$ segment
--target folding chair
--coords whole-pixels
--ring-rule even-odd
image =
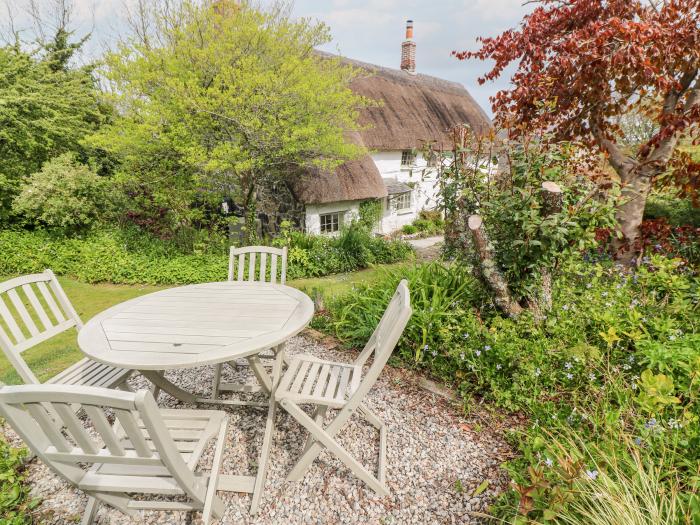
[[[290,481],[298,481],[310,465],[324,448],[330,451],[356,475],[380,495],[389,495],[385,482],[386,440],[387,434],[386,425],[362,401],[377,380],[404,330],[412,313],[407,281],[403,280],[399,285],[380,322],[361,353],[352,365],[321,360],[311,356],[301,355],[292,358],[274,397],[288,413],[310,432],[303,452],[286,479]],[[356,409],[379,433],[379,457],[376,477],[340,446],[335,437]],[[329,408],[340,410],[332,421],[325,429],[323,425],[324,416]],[[312,418],[299,407],[303,404],[316,405]],[[373,353],[373,361],[363,378],[362,373],[363,365]]]
[[[284,285],[286,281],[287,265],[287,247],[277,248],[262,246],[249,246],[240,248],[230,247],[228,281],[267,283]],[[212,398],[218,398],[221,391],[244,392],[254,392],[262,390],[268,393],[271,391],[269,376],[265,370],[260,358],[270,359],[274,357],[274,353],[270,355],[254,355],[239,363],[233,362],[227,363],[231,366],[250,366],[259,385],[247,385],[232,383],[221,383],[221,374],[223,363],[215,366],[212,390]]]
[[[90,496],[82,521],[83,525],[92,523],[100,501],[136,518],[138,510],[202,510],[205,525],[212,517],[219,519],[225,511],[224,504],[216,495],[226,436],[226,414],[220,411],[159,409],[151,393],[145,390],[136,393],[92,387],[65,385],[23,385],[0,388],[0,413],[41,460],[57,474]],[[213,437],[216,441],[212,470],[209,474],[194,473],[202,452]],[[74,405],[79,405],[96,431],[98,438],[87,432],[75,414]],[[59,431],[53,423],[53,414],[58,414],[65,431]],[[105,408],[113,412],[116,422],[111,426],[105,414]],[[159,496],[155,498],[133,498],[134,494]],[[169,501],[161,496],[180,496],[176,501]]]
[[[40,382],[22,357],[23,352],[61,333],[73,328],[80,330],[83,324],[52,271],[47,269],[42,273],[18,277],[0,284],[0,347],[25,384],[39,384]],[[128,389],[126,381],[133,371],[114,367],[84,358],[47,381],[46,383],[93,386]]]

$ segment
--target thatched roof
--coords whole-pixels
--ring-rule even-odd
[[[345,163],[332,172],[322,172],[318,170],[311,170],[303,175],[295,184],[295,194],[300,201],[308,204],[370,199],[387,197],[387,191],[376,165],[368,154],[359,159]],[[347,133],[347,140],[360,146],[362,141],[358,132]]]
[[[419,148],[427,142],[436,142],[434,147],[445,150],[452,148],[448,131],[459,124],[467,124],[478,134],[490,128],[490,119],[461,84],[421,74],[415,74],[343,58],[344,62],[368,72],[354,80],[350,87],[357,93],[379,101],[380,106],[362,110],[359,121],[363,129],[348,135],[353,142],[374,151],[403,150]],[[297,183],[296,193],[303,203],[323,203],[386,197],[387,189],[371,157],[367,156],[340,166],[334,173],[310,173]],[[318,52],[321,56],[333,56],[326,53]]]
[[[448,131],[458,125],[463,124],[469,125],[475,133],[481,134],[491,127],[490,119],[462,84],[422,74],[415,74],[356,61],[344,59],[348,64],[364,70],[369,74],[358,77],[350,86],[356,93],[381,102],[381,106],[366,109],[361,114],[359,120],[364,129],[360,132],[364,145],[371,150],[402,150],[420,147],[427,142],[435,141],[438,148],[445,150],[451,149],[451,141]]]

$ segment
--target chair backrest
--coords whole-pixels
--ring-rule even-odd
[[[201,501],[205,491],[188,468],[167,429],[152,395],[145,390],[136,393],[85,386],[44,384],[9,386],[0,389],[0,413],[41,460],[59,475],[75,485],[95,493],[136,492],[149,493],[159,492],[156,487],[162,487],[163,466],[185,494]],[[153,476],[130,476],[131,483],[121,489],[126,475],[138,468],[145,472],[153,472]],[[86,423],[91,423],[96,432],[90,434],[75,413],[84,410]],[[115,425],[110,425],[105,410],[115,415]],[[90,469],[93,464],[109,465],[109,469]],[[56,426],[53,419],[57,415],[61,419]]]
[[[21,354],[26,350],[61,333],[74,327],[78,329],[82,328],[82,321],[71,304],[53,272],[47,269],[42,273],[18,277],[0,284],[0,347],[24,382],[38,384],[38,380],[27,365]]]
[[[381,319],[364,348],[353,364],[362,366],[373,354],[373,361],[367,372],[363,377],[359,387],[350,400],[348,404],[354,404],[359,402],[371,388],[378,378],[400,338],[412,314],[412,309],[410,305],[410,294],[407,280],[402,280],[399,284]]]
[[[277,248],[262,246],[249,246],[239,248],[231,247],[230,252],[228,281],[269,282],[273,284],[278,283],[278,270],[279,272],[279,284],[285,284],[287,267],[287,247]],[[268,268],[268,258],[269,260],[269,271]]]

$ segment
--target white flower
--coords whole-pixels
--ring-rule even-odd
[[[571,362],[566,362],[565,365],[564,365],[567,370],[570,370],[573,366]]]
[[[675,419],[672,418],[668,420],[668,424],[669,428],[674,429],[679,429],[681,426],[681,424]]]
[[[462,353],[460,353],[460,359],[463,360],[465,359],[465,355],[462,351]]]
[[[501,370],[502,366],[501,364],[497,364],[496,367],[497,370]]]
[[[535,372],[535,376],[540,376],[541,374],[541,372],[540,368],[536,368]]]
[[[567,379],[572,380],[573,378],[573,374],[569,373],[566,374]]]
[[[599,474],[597,470],[588,470],[586,471],[586,475],[589,479],[593,480],[597,479],[598,475]]]
[[[594,373],[590,373],[589,376],[590,381],[595,381],[596,379],[596,377]]]
[[[485,345],[484,347],[484,351],[486,351],[491,350],[491,346],[489,345]]]
[[[670,337],[669,335],[669,340],[673,341],[677,338],[676,337],[675,335],[671,335]]]
[[[553,462],[550,458],[546,458],[545,462],[546,466],[551,468],[553,466]]]
[[[481,355],[481,351],[480,350],[477,350],[476,349],[475,354],[477,357]]]

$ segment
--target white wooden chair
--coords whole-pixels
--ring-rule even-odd
[[[399,285],[382,318],[360,355],[352,364],[331,362],[304,355],[293,357],[275,394],[275,398],[287,412],[310,432],[303,452],[286,479],[290,481],[298,481],[323,448],[327,449],[346,465],[357,476],[380,495],[389,495],[385,482],[386,440],[387,432],[385,423],[363,404],[363,400],[378,378],[409,321],[412,311],[407,283],[404,279]],[[340,446],[335,437],[356,409],[379,433],[379,448],[378,471],[376,477]],[[338,413],[329,425],[324,428],[323,423],[328,408],[339,409]],[[313,417],[308,415],[299,407],[303,404],[316,405]],[[362,369],[364,364],[373,353],[373,361],[363,378]]]
[[[22,357],[23,352],[61,333],[73,328],[80,330],[83,324],[52,271],[47,269],[42,273],[18,277],[0,284],[0,347],[25,384],[39,384],[40,382]],[[58,384],[95,386],[110,388],[118,387],[128,389],[126,381],[133,371],[98,363],[88,358],[84,358],[47,381],[47,383]]]
[[[278,248],[263,246],[249,246],[238,248],[231,246],[230,252],[228,280],[242,282],[267,282],[271,284],[285,284],[287,269],[287,247]],[[259,358],[274,359],[274,355],[262,355],[258,354],[240,362],[230,362],[229,366],[250,366],[259,385],[238,384],[234,383],[221,384],[221,374],[223,363],[215,366],[212,390],[212,395],[215,399],[219,397],[221,391],[246,392],[252,392],[263,390],[269,393],[270,389],[269,378]]]
[[[228,279],[230,281],[269,282],[273,284],[285,284],[287,268],[287,247],[279,248],[264,246],[248,246],[238,248],[230,247],[230,253]],[[268,254],[269,256],[269,268],[268,265]]]
[[[159,409],[151,393],[145,390],[136,393],[92,387],[80,387],[64,385],[23,385],[0,388],[0,413],[43,462],[57,474],[90,496],[82,523],[91,524],[101,501],[135,518],[140,510],[202,510],[205,525],[212,517],[219,518],[224,514],[224,504],[216,495],[226,435],[226,414],[220,411]],[[211,471],[208,475],[194,472],[200,457],[212,438],[217,438]],[[94,428],[95,434],[88,432],[72,410],[78,404]],[[65,429],[62,433],[52,423],[53,414],[59,414]],[[105,408],[115,415],[115,424],[110,426]],[[180,496],[174,502],[162,496]]]

